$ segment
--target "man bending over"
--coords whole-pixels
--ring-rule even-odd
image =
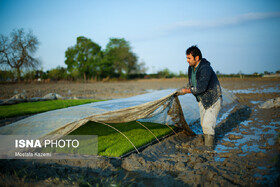
[[[204,136],[204,145],[210,148],[214,148],[214,140],[216,121],[219,112],[221,107],[222,100],[222,96],[220,84],[217,77],[210,64],[204,57],[203,59],[200,49],[196,46],[192,46],[187,49],[186,53],[187,61],[189,64],[188,73],[189,83],[187,87],[181,89],[176,93],[179,95],[183,95],[188,93],[192,93],[195,96],[198,103],[200,114],[200,119],[203,132]]]

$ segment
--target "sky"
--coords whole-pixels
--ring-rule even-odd
[[[139,62],[145,62],[148,69],[147,73],[155,73],[166,68],[175,73],[181,72],[186,73],[188,66],[185,53],[187,48],[196,44],[201,50],[203,57],[210,61],[214,71],[228,74],[241,72],[245,74],[269,72],[274,72],[280,69],[280,1],[276,0],[149,0],[0,0],[0,34],[7,36],[15,29],[24,28],[26,32],[30,29],[39,40],[40,44],[35,56],[40,59],[44,71],[60,66],[65,67],[65,52],[67,48],[75,45],[77,37],[84,36],[99,44],[104,50],[110,38],[124,38],[129,41],[133,52],[138,56]]]

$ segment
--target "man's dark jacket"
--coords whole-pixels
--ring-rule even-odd
[[[192,93],[196,98],[198,102],[200,99],[205,109],[207,109],[210,107],[222,96],[220,84],[217,77],[210,64],[205,58],[202,58],[198,67],[196,74],[196,88],[192,82],[191,78],[192,74],[192,69],[190,65],[188,69],[189,85]]]

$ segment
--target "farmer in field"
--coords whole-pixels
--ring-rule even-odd
[[[216,122],[217,116],[220,110],[222,101],[222,96],[220,84],[215,73],[207,60],[203,58],[200,49],[196,46],[192,46],[186,50],[186,55],[188,64],[189,62],[188,74],[189,82],[188,86],[178,90],[177,95],[183,95],[188,93],[192,93],[197,99],[200,112],[200,119],[203,132],[204,136],[204,145],[210,148],[214,148],[214,139]]]

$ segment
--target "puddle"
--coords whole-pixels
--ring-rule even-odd
[[[271,146],[273,146],[274,145],[276,140],[274,139],[276,138],[269,138],[268,140],[267,138],[267,143]]]
[[[241,149],[244,153],[249,152],[264,152],[262,153],[266,152],[266,150],[260,149],[258,145],[254,144],[249,146],[246,144],[242,146],[241,145]]]
[[[246,126],[250,125],[248,124],[254,121],[251,120],[246,120],[241,123],[239,123]]]
[[[258,180],[255,181],[260,184],[264,184],[266,186],[274,186],[273,183],[274,185],[279,175],[279,172],[277,168],[273,167],[269,169],[270,168],[264,167],[256,167],[260,170],[261,170],[260,172],[256,172],[253,176],[254,177]],[[264,171],[269,171],[269,174],[260,174]]]
[[[242,153],[238,154],[238,156],[243,157],[248,155],[248,153]]]
[[[200,121],[199,120],[195,122],[190,124],[191,125],[189,125],[191,129],[194,133],[198,135],[203,134],[203,132],[202,128],[200,124]]]
[[[263,101],[250,101],[250,103],[254,104],[258,104],[262,102]]]
[[[222,162],[227,158],[216,157],[214,157],[215,162]]]
[[[274,122],[274,121],[269,123],[272,125],[280,125],[280,121]]]
[[[218,144],[215,148],[215,151],[218,153],[225,153],[230,151],[231,150],[239,149],[237,146],[231,147],[219,144],[219,146]]]
[[[261,89],[261,90],[252,88],[246,89],[232,90],[229,92],[234,93],[244,94],[259,93],[279,93],[280,91],[279,84],[278,87],[273,87]]]
[[[258,166],[260,167],[256,167],[261,170],[265,170],[269,168],[262,166]]]
[[[233,106],[233,107],[228,110],[219,118],[217,120],[216,124],[220,124],[219,123],[227,118],[231,112],[235,107],[236,105]]]
[[[264,124],[256,124],[255,121],[249,120],[247,120],[240,123],[240,131],[238,132],[233,131],[229,132],[223,136],[224,137],[220,140],[215,148],[216,153],[221,153],[228,152],[232,150],[236,150],[241,149],[243,153],[237,154],[240,156],[245,156],[250,152],[261,152],[265,153],[269,147],[266,146],[272,146],[275,144],[277,137],[277,133],[278,135],[277,129],[279,129],[280,128],[276,126],[280,124],[280,122],[279,121],[275,122],[270,122],[268,125]],[[221,158],[217,156],[218,157],[214,159],[218,161],[222,161],[225,160]],[[230,139],[230,135],[234,135],[236,138],[241,137],[240,139],[233,139],[234,137]],[[232,111],[232,107],[228,112]],[[257,122],[263,122],[263,120],[261,120]],[[243,133],[246,132],[247,134]]]

